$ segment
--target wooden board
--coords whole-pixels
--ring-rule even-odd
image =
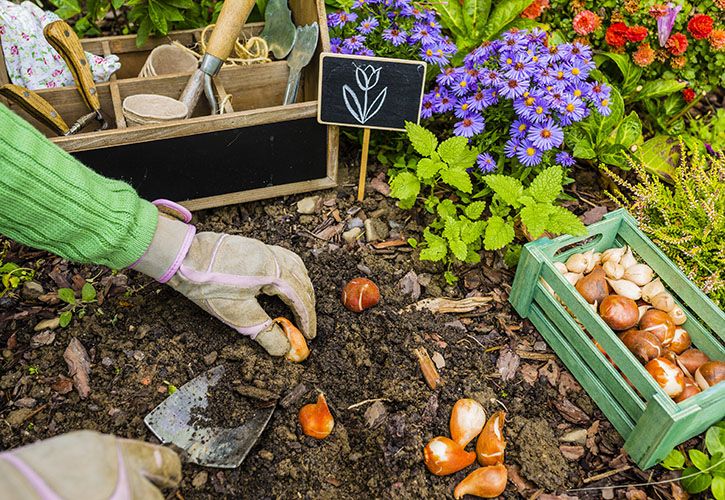
[[[321,57],[320,64],[318,121],[323,124],[390,130],[405,130],[405,121],[418,123],[425,83],[426,63],[418,61],[324,53]]]

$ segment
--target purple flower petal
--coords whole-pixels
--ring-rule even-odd
[[[681,5],[675,5],[672,3],[668,3],[666,14],[657,19],[658,35],[660,46],[664,47],[669,38],[674,25],[677,14],[681,11],[682,7]]]

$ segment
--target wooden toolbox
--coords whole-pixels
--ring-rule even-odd
[[[721,383],[678,404],[668,396],[569,282],[554,268],[553,261],[563,262],[572,254],[593,249],[598,252],[617,246],[629,245],[645,264],[650,266],[686,313],[687,319],[683,326],[690,334],[693,344],[712,359],[725,360],[725,314],[708,298],[638,229],[635,219],[623,209],[608,214],[601,222],[589,226],[589,236],[582,238],[564,236],[551,240],[544,238],[527,244],[523,249],[509,301],[521,316],[529,319],[626,441],[624,448],[640,467],[648,468],[659,462],[677,445],[702,432],[725,416],[725,383]],[[613,361],[608,361],[591,339],[597,341]],[[542,280],[549,284],[569,313],[544,285]]]
[[[216,92],[221,102],[226,94],[231,96],[222,115],[209,116],[210,110],[203,94],[191,118],[167,123],[128,127],[122,113],[122,100],[130,95],[148,93],[178,98],[191,74],[181,74],[142,78],[137,77],[153,47],[175,40],[188,47],[199,41],[201,30],[176,31],[166,37],[149,40],[143,47],[136,47],[135,35],[87,39],[82,41],[85,51],[101,55],[115,54],[120,57],[121,69],[106,83],[97,85],[103,111],[109,123],[109,130],[94,132],[95,124],[75,135],[58,137],[15,105],[3,100],[6,105],[38,127],[55,143],[101,174],[128,181],[147,199],[165,198],[178,201],[192,210],[243,202],[332,187],[337,185],[338,127],[319,125],[316,121],[319,53],[330,48],[323,0],[288,0],[294,23],[299,26],[317,21],[321,30],[315,56],[302,73],[297,103],[281,106],[290,69],[284,60],[246,66],[225,67],[215,79]],[[88,112],[75,86],[36,91],[53,105],[69,125]],[[261,33],[264,23],[249,23],[242,29],[247,36]],[[0,85],[9,81],[0,50]]]

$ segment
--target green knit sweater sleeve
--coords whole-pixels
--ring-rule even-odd
[[[139,197],[133,188],[124,182],[103,177],[80,163],[67,153],[48,140],[31,125],[0,103],[0,233],[28,246],[46,250],[72,261],[104,265],[118,269],[129,266],[142,256],[150,244],[156,228],[158,211],[155,206]]]

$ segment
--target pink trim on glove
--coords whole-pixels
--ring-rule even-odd
[[[172,201],[165,199],[157,199],[152,202],[153,205],[157,206],[158,209],[164,213],[171,215],[186,223],[190,222],[192,218],[192,215],[190,211],[184,207]]]
[[[196,233],[196,229],[193,225],[188,225],[185,237],[181,247],[176,257],[170,266],[162,276],[157,281],[160,283],[165,283],[173,277],[179,269],[184,259],[188,253]]]
[[[118,444],[116,443],[118,476],[116,486],[109,500],[130,500],[132,497],[128,480],[125,464],[121,450]]]
[[[62,498],[54,492],[41,476],[36,473],[31,467],[18,457],[10,453],[0,454],[0,459],[3,459],[17,469],[21,475],[25,477],[37,494],[42,500],[62,500]]]

